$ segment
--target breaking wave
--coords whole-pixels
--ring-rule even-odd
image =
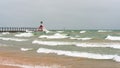
[[[35,40],[31,43],[33,44],[37,44],[44,45],[52,46],[63,45],[74,45],[78,47],[95,47],[108,48],[120,49],[120,43],[83,43],[73,42],[69,42],[55,41],[45,41]]]
[[[107,30],[98,30],[98,32],[111,32],[113,31]]]
[[[10,34],[9,32],[2,32],[3,35]]]
[[[87,31],[80,31],[80,33],[85,33]]]
[[[110,40],[116,40],[120,41],[120,36],[112,36],[108,35],[105,39]]]
[[[64,45],[71,45],[75,43],[71,42],[66,42],[54,41],[41,41],[35,40],[31,43],[36,44],[38,44],[51,46]]]
[[[29,39],[22,39],[14,38],[10,38],[0,37],[1,41],[2,40],[10,41],[8,40],[15,41],[27,41]]]
[[[88,37],[84,38],[78,38],[70,37],[70,39],[81,40],[91,40],[93,38],[86,38]]]
[[[39,36],[39,38],[43,38],[52,39],[60,39],[67,38],[69,37],[63,34],[55,33],[57,34],[51,35],[43,35]]]
[[[111,59],[117,62],[120,62],[120,56],[116,55],[113,55],[101,54],[90,53],[84,52],[70,51],[56,50],[43,48],[39,48],[37,51],[37,53],[54,53],[58,55],[62,55],[76,57],[81,57],[93,59]]]
[[[120,43],[76,43],[75,45],[79,47],[96,47],[109,48],[120,49]]]
[[[31,48],[22,48],[19,50],[24,51],[28,51],[33,49]]]
[[[33,33],[19,33],[21,34],[17,34],[14,36],[19,37],[30,37],[34,36]]]
[[[65,31],[56,31],[59,33],[63,33]]]

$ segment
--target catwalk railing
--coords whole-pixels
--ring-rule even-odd
[[[38,28],[30,27],[0,27],[0,32],[24,32],[28,30],[29,31],[36,31],[37,29]]]

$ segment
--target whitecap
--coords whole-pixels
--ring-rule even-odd
[[[107,30],[98,30],[98,32],[111,32],[113,31]]]
[[[120,43],[76,43],[75,46],[82,47],[96,47],[109,48],[120,49]]]
[[[39,41],[41,40],[37,41],[39,40],[35,40],[31,43],[34,44],[38,44],[51,46],[64,45],[73,45],[75,43],[73,42],[66,42],[54,41]]]
[[[108,35],[105,39],[110,40],[116,40],[120,41],[120,36],[112,36]]]
[[[28,51],[33,49],[31,48],[22,48],[19,50],[24,51]]]
[[[8,40],[15,41],[27,41],[29,39],[24,39],[12,38],[0,37],[1,41],[2,40],[10,41]]]
[[[118,56],[114,55],[100,54],[91,53],[85,52],[69,51],[59,50],[48,49],[44,48],[39,48],[37,51],[37,53],[54,53],[58,55],[62,55],[76,57],[81,57],[93,59],[111,59],[117,61],[115,62],[119,62],[120,60],[120,56],[116,55]]]
[[[63,33],[65,31],[56,31],[59,33]]]
[[[3,35],[10,34],[9,32],[2,32]]]
[[[70,39],[82,40],[91,40],[93,38],[86,38],[88,37],[84,38],[78,38],[70,37]]]
[[[115,56],[113,59],[114,61],[119,62],[120,62],[120,56],[116,55]]]
[[[55,33],[57,34],[51,35],[43,35],[39,36],[39,38],[43,38],[52,39],[60,39],[67,38],[69,37],[63,34]]]
[[[30,37],[34,36],[33,33],[19,33],[21,34],[17,34],[14,36],[19,37]]]
[[[87,31],[80,31],[80,33],[85,33]]]
[[[31,43],[33,44],[37,44],[44,45],[52,46],[63,45],[74,45],[78,47],[95,47],[108,48],[120,49],[120,43],[83,43],[73,42],[69,42],[55,41],[45,41],[39,40],[35,40]]]

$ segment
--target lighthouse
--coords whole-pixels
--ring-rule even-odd
[[[43,31],[44,27],[43,24],[43,20],[42,22],[41,20],[40,25],[38,29],[38,31]]]

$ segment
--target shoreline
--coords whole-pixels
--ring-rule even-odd
[[[6,51],[1,51],[0,54],[0,68],[22,68],[20,67],[25,68],[29,67],[27,68],[31,67],[30,66],[34,68],[40,68],[38,67],[44,68],[48,68],[46,67],[51,68],[120,68],[120,63],[115,62],[111,60],[96,60],[92,59],[80,58],[71,57],[63,56],[59,56],[52,54],[42,54],[42,56],[36,55],[32,55],[31,53],[31,56],[26,53],[22,52],[18,52]]]

